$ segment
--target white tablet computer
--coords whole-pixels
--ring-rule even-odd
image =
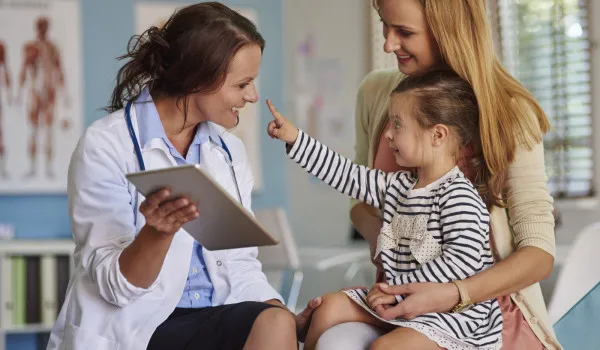
[[[137,190],[145,196],[167,187],[171,189],[173,198],[185,195],[198,205],[199,217],[183,225],[184,229],[204,247],[209,250],[230,249],[257,246],[274,245],[280,242],[268,233],[248,211],[235,200],[215,181],[197,165],[184,165],[176,167],[132,173],[126,175],[127,179],[136,186]]]

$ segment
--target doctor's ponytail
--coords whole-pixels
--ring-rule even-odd
[[[153,26],[140,35],[133,36],[128,43],[127,53],[117,59],[128,59],[127,63],[119,69],[117,80],[117,85],[113,92],[111,104],[107,109],[110,113],[124,107],[124,102],[134,98],[138,95],[145,84],[151,84],[163,75],[165,70],[162,56],[169,47],[168,43],[162,38],[160,33],[161,29]]]
[[[128,101],[134,100],[145,86],[149,87],[153,97],[161,96],[176,97],[179,101],[194,93],[210,93],[219,89],[224,83],[230,62],[241,47],[252,44],[264,49],[265,42],[252,22],[235,11],[222,4],[215,2],[207,2],[187,6],[177,11],[160,27],[153,26],[140,35],[132,36],[128,44],[127,53],[117,58],[127,61],[119,70],[109,105],[105,108],[109,113],[123,108]]]
[[[144,32],[139,40],[144,40],[137,54],[140,65],[143,66],[153,80],[158,79],[163,75],[165,70],[163,57],[166,55],[169,49],[169,44],[163,36],[162,30],[152,25],[146,32]]]

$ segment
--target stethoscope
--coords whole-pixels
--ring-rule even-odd
[[[131,108],[134,102],[129,101],[125,108],[125,115],[127,124],[129,131],[130,136],[134,145],[134,149],[141,171],[145,171],[145,164],[142,156],[141,149],[139,145],[138,141],[133,125],[131,117]],[[216,145],[217,150],[221,152],[229,166],[231,175],[236,188],[238,198],[241,205],[243,205],[242,201],[241,194],[233,165],[233,162],[231,153],[221,136],[219,136],[220,141],[221,145]]]

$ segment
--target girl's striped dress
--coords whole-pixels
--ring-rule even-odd
[[[489,241],[489,214],[484,203],[471,183],[457,167],[424,188],[412,189],[417,181],[416,176],[407,172],[387,173],[357,165],[300,131],[295,144],[287,149],[289,156],[309,172],[345,194],[358,199],[381,210],[384,223],[378,238],[377,253],[382,261],[387,282],[394,285],[416,282],[447,282],[464,279],[484,270],[493,264]],[[386,321],[380,318],[366,303],[367,290],[358,289],[345,292],[359,305],[381,320],[398,326],[411,328],[420,332],[445,349],[497,349],[501,348],[502,316],[496,299],[475,304],[471,309],[460,313],[434,313],[422,315],[411,320],[401,319]],[[397,296],[399,302],[403,296]]]

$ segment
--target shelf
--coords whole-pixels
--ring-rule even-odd
[[[75,246],[74,241],[66,239],[60,240],[32,240],[12,239],[10,240],[0,240],[0,255],[4,254],[9,255],[43,255],[47,254],[52,255],[69,255],[73,254]]]
[[[52,326],[40,324],[29,324],[25,325],[17,326],[12,326],[6,329],[0,329],[0,333],[14,334],[29,333],[47,333],[51,332]]]

